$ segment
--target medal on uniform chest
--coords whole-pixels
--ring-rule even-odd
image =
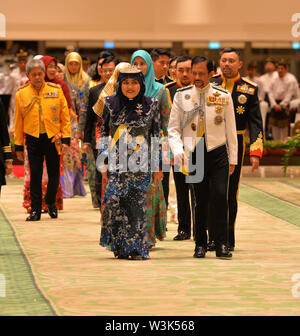
[[[56,122],[58,121],[58,116],[56,115],[54,116],[53,117],[53,121]]]
[[[188,100],[192,97],[188,94],[186,94],[185,97],[186,100]]]
[[[247,97],[244,95],[242,94],[238,96],[238,102],[241,104],[245,104],[247,101]]]
[[[52,105],[51,108],[52,111],[55,112],[58,110],[58,106],[56,105]]]
[[[215,121],[214,119],[216,125],[220,125],[222,123],[223,119],[223,117],[219,115],[215,117]]]
[[[236,112],[239,114],[243,114],[245,111],[245,107],[243,106],[239,106],[236,108]]]
[[[215,111],[218,115],[219,114],[223,113],[223,107],[220,105],[216,105],[215,107]]]
[[[197,124],[193,123],[191,125],[192,130],[195,131],[196,131],[196,125]]]

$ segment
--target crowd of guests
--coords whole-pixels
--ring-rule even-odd
[[[40,55],[28,58],[26,52],[20,51],[17,73],[12,72],[3,82],[0,92],[11,93],[12,98],[9,105],[9,133],[14,142],[18,159],[24,161],[25,171],[23,204],[29,214],[27,221],[40,220],[42,212],[47,212],[51,218],[57,218],[59,210],[63,209],[63,198],[86,195],[83,176],[87,176],[93,207],[101,209],[101,228],[100,245],[109,248],[117,258],[147,259],[151,248],[155,246],[156,239],[162,240],[166,237],[170,171],[171,167],[176,188],[178,220],[178,233],[173,240],[190,239],[193,232],[196,244],[194,257],[203,258],[207,250],[216,250],[216,257],[231,258],[234,247],[234,231],[228,236],[227,213],[232,209],[228,201],[228,179],[231,175],[233,187],[229,197],[233,199],[232,232],[236,218],[238,185],[243,156],[239,141],[243,141],[247,122],[249,127],[253,170],[257,169],[262,151],[262,140],[269,137],[284,140],[288,135],[292,109],[300,111],[300,99],[298,81],[288,70],[286,62],[267,59],[265,63],[265,75],[256,76],[256,64],[250,63],[247,68],[247,77],[242,79],[239,72],[242,66],[242,58],[237,50],[230,48],[222,52],[219,69],[216,63],[204,57],[173,56],[169,50],[157,48],[149,52],[140,49],[133,53],[129,62],[120,62],[112,52],[106,50],[99,53],[97,62],[91,65],[76,51],[69,52],[61,64],[54,56]],[[192,179],[191,162],[198,164],[196,153],[201,146],[205,161],[202,181],[187,183],[187,175]],[[7,162],[1,166],[2,184],[6,183],[3,175],[11,172],[9,149],[6,138],[2,147],[1,161]],[[125,161],[140,169],[124,170],[124,156]],[[192,139],[193,145],[184,144],[183,138],[188,136]],[[216,222],[210,227],[209,238],[205,235],[210,222]],[[154,147],[153,139],[159,139],[157,152]],[[190,159],[185,149],[190,151]]]

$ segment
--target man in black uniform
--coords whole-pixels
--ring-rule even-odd
[[[220,65],[222,75],[215,75],[211,80],[211,82],[222,87],[231,93],[234,105],[235,112],[236,126],[238,138],[238,164],[230,177],[228,197],[229,209],[228,246],[232,252],[235,246],[235,224],[237,213],[237,208],[238,190],[242,165],[244,156],[245,146],[245,131],[248,124],[250,139],[250,160],[252,167],[252,172],[258,168],[263,149],[263,129],[258,97],[257,93],[258,89],[256,84],[240,76],[239,71],[243,64],[240,53],[237,49],[231,48],[226,48],[221,52]],[[214,219],[209,222],[209,237],[210,243],[208,249],[213,250],[210,245],[214,239]]]
[[[185,175],[180,172],[175,172],[174,167],[174,162],[171,161],[176,191],[178,216],[178,234],[172,240],[183,240],[190,239],[191,235],[191,209],[189,197],[189,190],[191,190],[191,195],[193,200],[193,188],[189,188],[189,184],[185,180]],[[171,82],[165,85],[169,90],[172,102],[173,102],[176,91],[180,88],[187,87],[192,84],[193,81],[191,65],[192,63],[192,58],[189,56],[182,56],[177,58],[176,63],[176,75],[177,81]]]
[[[5,175],[9,175],[12,171],[12,155],[8,130],[6,119],[5,110],[1,98],[0,101],[0,195],[1,193],[1,186],[6,184]]]

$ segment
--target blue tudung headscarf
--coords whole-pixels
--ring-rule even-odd
[[[139,56],[139,57],[143,58],[147,65],[147,72],[145,76],[145,81],[146,87],[145,96],[152,97],[156,97],[163,86],[163,85],[155,81],[155,77],[153,65],[152,60],[150,55],[147,51],[143,50],[136,50],[132,55],[131,60],[131,64],[133,64],[135,58]]]

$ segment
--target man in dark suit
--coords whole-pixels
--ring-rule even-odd
[[[0,98],[0,195],[1,193],[1,189],[2,185],[5,185],[6,183],[5,175],[9,175],[12,171],[12,155],[9,136],[8,131],[6,119],[5,110],[2,102]]]
[[[92,149],[94,156],[96,162],[97,159],[98,152],[95,135],[96,124],[98,120],[98,116],[94,113],[93,107],[97,101],[100,94],[103,89],[113,73],[116,65],[118,64],[118,60],[113,57],[114,56],[109,56],[103,60],[101,67],[101,76],[105,82],[91,88],[89,91],[89,94],[86,120],[84,130],[84,144],[83,148],[86,153],[89,153]],[[102,176],[100,172],[96,168],[96,190],[97,198],[100,209],[101,209],[101,202],[102,180]]]
[[[152,50],[150,54],[152,59],[155,75],[155,80],[160,83],[162,84],[166,84],[173,81],[172,79],[168,77],[169,63],[171,57],[171,53],[169,50],[161,48],[157,48]]]
[[[226,48],[221,52],[220,63],[222,74],[213,76],[211,82],[225,89],[231,93],[232,98],[234,105],[236,125],[238,141],[238,163],[232,175],[230,176],[228,197],[229,209],[228,246],[232,252],[235,246],[235,226],[238,204],[238,190],[242,165],[245,151],[245,134],[246,128],[248,125],[250,138],[250,160],[252,167],[252,171],[258,169],[261,156],[262,158],[263,144],[263,129],[258,94],[258,85],[245,78],[240,76],[239,71],[243,64],[239,50],[232,48]],[[214,220],[210,220],[209,225],[210,244],[214,239]],[[208,249],[213,249],[208,246]]]

